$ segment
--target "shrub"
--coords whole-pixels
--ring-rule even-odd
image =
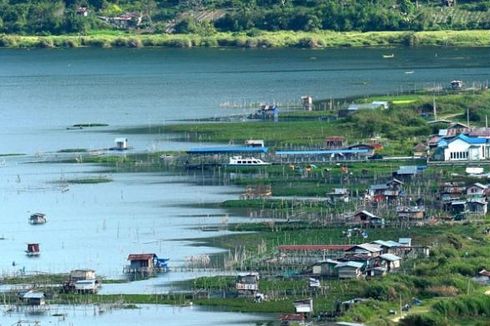
[[[442,285],[440,286],[431,286],[426,289],[426,292],[431,295],[436,296],[446,297],[450,297],[458,295],[459,291],[456,287],[452,286],[446,286]]]

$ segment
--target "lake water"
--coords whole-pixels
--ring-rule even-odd
[[[490,51],[485,48],[458,49],[454,48],[394,48],[390,49],[331,49],[319,50],[285,49],[76,49],[0,50],[0,135],[2,139],[0,153],[34,153],[74,147],[94,149],[112,146],[113,136],[82,131],[65,131],[66,127],[76,123],[99,122],[117,126],[162,124],[176,119],[220,116],[243,111],[220,108],[220,104],[276,101],[281,103],[298,102],[300,96],[307,94],[317,99],[355,95],[384,94],[436,85],[446,86],[452,79],[460,79],[468,83],[486,81],[490,73]],[[130,142],[141,149],[165,149],[169,146],[165,141],[154,136],[144,140],[135,136]],[[394,58],[384,59],[383,54],[394,53]]]
[[[89,305],[80,306],[72,305],[60,306],[62,305],[53,305],[49,310],[42,314],[32,314],[21,311],[9,313],[4,313],[0,318],[2,325],[17,325],[19,320],[24,321],[18,325],[59,325],[63,326],[80,325],[91,325],[95,326],[100,325],[146,325],[150,326],[169,325],[182,325],[189,326],[212,325],[228,326],[235,325],[253,325],[257,326],[264,325],[273,318],[273,315],[261,314],[244,314],[215,311],[192,306],[176,307],[165,305],[138,305],[138,309],[111,309],[106,305],[99,306]],[[0,309],[5,308],[0,305]]]
[[[94,268],[100,276],[119,277],[129,253],[152,252],[171,258],[171,267],[183,266],[186,257],[219,252],[218,248],[196,247],[184,239],[215,235],[199,231],[199,226],[223,222],[225,212],[219,209],[195,209],[187,204],[217,202],[238,197],[239,187],[198,186],[181,177],[160,173],[103,175],[112,178],[112,182],[101,184],[69,185],[69,191],[64,191],[56,182],[67,179],[101,175],[99,167],[79,164],[43,164],[46,154],[69,148],[101,149],[111,147],[115,137],[122,136],[109,131],[118,127],[172,123],[176,120],[228,115],[253,110],[222,108],[223,103],[241,103],[262,102],[297,103],[300,96],[307,94],[317,99],[342,96],[395,93],[403,90],[444,85],[455,78],[469,83],[486,81],[490,75],[490,50],[485,48],[467,49],[436,48],[395,49],[337,49],[315,50],[283,49],[96,49],[0,50],[0,154],[19,153],[26,155],[15,157],[0,157],[0,198],[2,205],[2,223],[0,227],[0,273],[11,273],[19,271],[66,272],[75,268]],[[172,281],[197,276],[201,273],[172,273],[147,282],[107,287],[106,293],[164,292]],[[131,135],[129,141],[136,151],[173,150],[198,145],[174,142],[164,135]],[[28,215],[38,211],[48,214],[48,224],[35,226],[27,224]],[[27,258],[24,253],[27,242],[40,242],[42,254],[37,258]],[[106,123],[111,126],[93,130],[66,130],[75,123]],[[249,220],[244,216],[230,216],[225,219],[230,222]],[[394,58],[384,59],[383,54],[392,54]]]

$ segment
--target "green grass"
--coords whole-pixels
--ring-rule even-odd
[[[68,149],[62,149],[57,152],[59,153],[82,153],[87,152],[87,149],[81,148],[72,148]]]
[[[59,182],[65,183],[72,184],[95,184],[112,182],[112,178],[105,176],[93,176],[89,177],[80,178],[72,179],[66,179]]]
[[[133,47],[153,46],[174,47],[215,47],[220,46],[243,47],[315,47],[319,48],[334,47],[366,47],[398,45],[437,46],[457,46],[478,47],[490,45],[490,36],[488,32],[483,30],[457,31],[399,32],[334,32],[330,31],[304,32],[281,31],[275,32],[263,32],[257,36],[249,36],[245,33],[218,33],[208,36],[192,34],[171,34],[138,35],[118,31],[100,30],[91,32],[87,35],[36,36],[0,35],[0,44],[5,47],[20,48],[26,48],[39,47],[43,48],[60,47]]]

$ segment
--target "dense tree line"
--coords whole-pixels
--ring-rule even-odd
[[[278,30],[294,30],[298,31],[327,30],[343,31],[418,30],[449,28],[457,29],[474,28],[490,28],[488,20],[473,21],[455,24],[449,21],[437,26],[424,8],[440,7],[443,11],[443,3],[434,0],[252,0],[67,0],[0,0],[0,33],[38,34],[85,33],[90,30],[110,27],[101,20],[100,16],[115,16],[127,12],[138,12],[149,18],[146,26],[157,32],[165,30],[165,23],[179,16],[181,12],[217,9],[225,10],[227,14],[213,23],[203,23],[190,17],[180,20],[176,27],[176,32],[196,32],[211,33],[217,30],[223,31]],[[475,0],[458,0],[458,7],[470,11],[488,11],[490,7],[490,0],[481,1]],[[88,7],[90,14],[86,17],[76,13],[80,7]]]

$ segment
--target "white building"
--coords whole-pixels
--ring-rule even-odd
[[[470,137],[460,133],[459,135],[449,140],[445,139],[440,139],[436,153],[436,158],[446,161],[461,161],[484,160],[490,158],[490,144],[486,138],[474,137]]]

